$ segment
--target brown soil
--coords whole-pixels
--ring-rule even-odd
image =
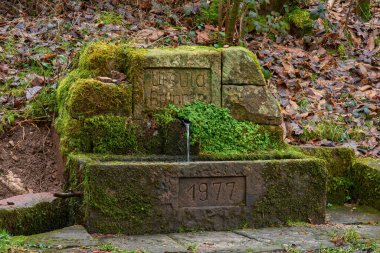
[[[17,125],[0,138],[0,199],[2,199],[21,194],[29,193],[33,192],[60,191],[63,185],[63,165],[59,150],[58,136],[53,129],[45,125],[39,126],[32,124]]]

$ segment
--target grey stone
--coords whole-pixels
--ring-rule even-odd
[[[33,235],[26,238],[25,244],[33,245],[40,244],[48,247],[57,248],[68,248],[86,246],[95,246],[98,244],[97,240],[93,239],[91,235],[87,232],[83,226],[77,225],[73,225],[75,226],[67,227],[62,229],[40,234]]]
[[[222,106],[230,109],[232,116],[239,120],[247,120],[258,124],[273,125],[280,125],[282,122],[282,118],[279,104],[270,92],[265,86],[255,86],[251,85],[247,86],[223,85]]]
[[[5,199],[0,200],[0,210],[15,210],[13,209],[32,207],[38,204],[43,203],[51,203],[57,198],[53,196],[53,193],[47,192],[43,192],[41,193],[31,193],[27,194],[19,195]]]
[[[279,248],[269,244],[265,242],[261,242],[232,232],[195,232],[193,233],[169,234],[169,236],[179,243],[184,245],[188,248],[192,248],[197,250],[196,252],[208,253],[211,252],[254,252],[269,251],[274,250]]]
[[[326,210],[327,214],[327,219],[330,224],[380,224],[380,212],[374,208],[368,207],[359,206],[355,207],[343,206],[334,207]]]
[[[265,86],[266,84],[260,65],[257,59],[256,55],[247,49],[242,47],[231,47],[222,50],[222,85],[252,85]]]
[[[136,80],[134,87],[134,116],[139,118],[145,109],[154,109],[161,108],[170,103],[180,106],[192,101],[197,100],[209,103],[213,103],[219,106],[221,105],[221,54],[218,50],[210,48],[194,47],[180,47],[176,49],[156,49],[146,50],[145,53],[137,53],[137,57],[129,56],[135,61],[129,65],[136,70],[139,65],[143,73],[134,70],[132,79]]]
[[[115,246],[123,250],[134,251],[145,251],[150,253],[175,252],[188,252],[186,247],[179,244],[168,236],[166,235],[145,235],[143,236],[121,236],[105,237],[98,239],[104,243],[110,243]]]
[[[318,249],[321,247],[332,247],[335,245],[329,241],[330,237],[326,234],[321,232],[316,229],[305,227],[283,227],[281,228],[268,228],[257,230],[251,230],[247,229],[234,231],[237,233],[243,235],[260,242],[269,244],[273,245],[274,249],[283,249],[287,247],[296,247],[303,250],[310,249]]]

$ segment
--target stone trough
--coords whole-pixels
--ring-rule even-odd
[[[324,162],[318,159],[297,159],[242,161],[204,161],[182,162],[166,156],[162,158],[152,157],[137,158],[118,156],[102,158],[98,156],[77,156],[71,160],[71,168],[84,182],[77,185],[84,191],[83,207],[86,226],[90,232],[136,234],[174,232],[192,230],[228,230],[237,228],[282,225],[292,221],[311,221],[315,223],[323,223],[325,219],[326,191],[326,174]],[[79,182],[74,177],[72,182]]]

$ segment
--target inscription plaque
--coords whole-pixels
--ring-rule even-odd
[[[211,71],[210,69],[206,68],[146,68],[144,74],[144,95],[145,105],[149,108],[155,108],[164,106],[170,103],[177,105],[183,105],[193,100],[197,100],[209,103],[212,102]]]
[[[215,206],[241,206],[245,205],[246,195],[246,179],[243,175],[238,177],[224,177],[180,178],[179,181],[179,207],[192,207]]]

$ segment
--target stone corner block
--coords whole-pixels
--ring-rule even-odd
[[[251,85],[247,86],[223,85],[222,94],[222,106],[227,108],[230,110],[233,117],[239,120],[246,120],[257,124],[274,125],[281,125],[282,119],[280,108],[278,103],[271,93],[267,90],[266,86],[255,86]]]
[[[248,50],[242,47],[232,47],[222,50],[222,84],[225,85],[252,85],[263,86],[267,84],[265,80],[259,63],[255,54]]]

